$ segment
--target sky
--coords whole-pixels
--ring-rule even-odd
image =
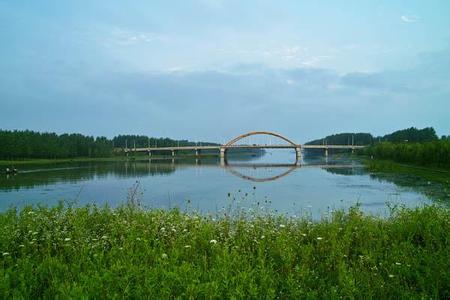
[[[261,130],[278,132],[299,143],[340,132],[369,132],[378,136],[412,126],[419,128],[433,126],[439,135],[450,135],[450,1],[302,1],[182,0],[178,1],[44,0],[0,0],[0,129],[27,129],[60,133],[75,132],[90,135],[112,137],[119,134],[141,134],[160,137],[223,142],[245,132]]]

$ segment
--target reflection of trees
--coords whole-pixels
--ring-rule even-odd
[[[348,166],[343,168],[339,168],[331,166],[332,167],[324,168],[323,169],[330,173],[340,175],[344,175],[348,176],[353,175],[363,175],[367,174],[367,172],[364,168],[360,167],[356,167]]]
[[[12,190],[22,188],[32,188],[36,186],[44,186],[61,182],[72,183],[83,181],[91,180],[95,178],[105,178],[110,175],[114,175],[122,178],[131,177],[162,175],[166,175],[175,172],[175,166],[171,164],[153,164],[148,162],[98,162],[78,163],[54,165],[58,167],[32,170],[22,172],[16,175],[4,176],[0,176],[0,190]]]
[[[0,174],[0,190],[17,190],[21,188],[31,188],[39,186],[45,186],[58,183],[77,183],[81,181],[87,181],[97,178],[101,179],[113,175],[122,178],[131,178],[147,176],[153,176],[168,175],[174,172],[179,167],[186,165],[218,165],[220,160],[217,156],[212,156],[199,159],[194,158],[180,159],[170,159],[135,160],[111,162],[81,162],[63,163],[41,166],[33,166],[27,170],[15,175],[8,175]],[[246,151],[246,155],[240,155],[234,152],[233,159],[243,161],[247,161],[255,159],[255,155],[260,156],[265,155],[259,151]]]
[[[437,182],[428,180],[419,176],[410,174],[392,173],[371,173],[370,177],[381,182],[387,182],[392,183],[398,186],[408,188],[412,190],[423,194],[433,200],[450,201],[450,185],[446,183]]]
[[[450,185],[441,182],[429,181],[429,180],[419,176],[411,174],[394,173],[386,172],[380,172],[378,173],[371,173],[369,178],[383,182],[392,183],[400,187],[406,188],[412,191],[420,193],[428,197],[433,200],[439,200],[450,201]],[[368,170],[363,167],[353,167],[349,166],[346,168],[339,168],[330,166],[332,167],[324,168],[323,169],[332,174],[345,175],[364,175],[369,174]]]

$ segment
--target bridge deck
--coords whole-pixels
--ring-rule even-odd
[[[192,151],[201,150],[220,150],[221,148],[230,149],[295,149],[297,148],[304,149],[360,149],[367,146],[347,145],[303,145],[299,144],[299,145],[240,145],[233,145],[225,146],[221,145],[213,146],[191,146],[169,147],[160,147],[138,148],[131,148],[125,149],[125,152],[138,152],[161,151],[171,151],[194,150]]]

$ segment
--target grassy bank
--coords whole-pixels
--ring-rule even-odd
[[[337,212],[330,218],[313,224],[306,219],[294,219],[268,215],[253,217],[213,218],[185,214],[178,211],[147,211],[125,207],[114,210],[89,207],[72,209],[61,206],[55,208],[25,209],[19,212],[11,211],[0,214],[0,291],[2,298],[21,297],[76,297],[88,296],[94,298],[117,297],[185,297],[214,298],[243,297],[258,298],[341,297],[350,298],[410,298],[415,297],[450,298],[450,219],[448,209],[433,206],[415,209],[396,209],[388,219],[381,219],[363,215],[356,207],[348,212]]]

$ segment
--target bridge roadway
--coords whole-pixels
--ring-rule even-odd
[[[230,145],[198,146],[190,146],[168,147],[155,147],[133,148],[127,148],[123,150],[126,152],[138,152],[171,151],[183,151],[210,150],[231,149],[294,149],[298,148],[303,149],[346,149],[350,150],[361,149],[367,146],[349,145],[303,145],[299,144],[294,146],[295,145],[283,145]]]

